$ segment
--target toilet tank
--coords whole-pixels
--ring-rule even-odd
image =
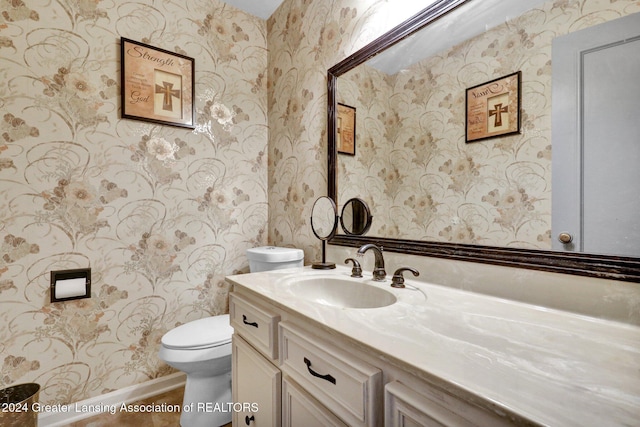
[[[304,262],[304,254],[301,249],[267,246],[248,249],[246,252],[250,267],[250,272],[254,272],[267,271],[287,268],[302,267]]]

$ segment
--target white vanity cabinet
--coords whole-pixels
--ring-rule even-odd
[[[230,310],[231,324],[235,329],[233,351],[233,402],[246,404],[257,403],[260,409],[256,412],[234,413],[234,426],[276,426],[295,427],[306,426],[412,427],[416,426],[479,427],[492,427],[512,425],[533,425],[525,420],[499,413],[477,404],[478,397],[464,399],[451,392],[452,386],[438,387],[393,363],[385,356],[358,345],[302,315],[271,304],[270,301],[236,286],[230,297]]]
[[[232,395],[234,403],[241,404],[242,411],[233,411],[232,420],[234,426],[272,427],[281,427],[281,403],[282,377],[281,372],[276,365],[275,360],[278,356],[277,339],[277,327],[280,317],[277,313],[249,299],[234,295],[230,295],[230,322],[234,330],[232,349]]]
[[[230,297],[230,318],[234,331],[233,344],[232,389],[234,402],[246,406],[250,410],[233,413],[233,423],[237,426],[277,426],[282,425],[294,427],[303,426],[354,426],[373,427],[382,425],[382,371],[353,357],[329,342],[321,340],[290,322],[280,322],[281,314],[267,302],[257,301],[251,296],[232,293]],[[252,405],[259,410],[251,411]]]

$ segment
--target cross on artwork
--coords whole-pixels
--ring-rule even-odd
[[[508,106],[502,107],[502,103],[498,103],[496,104],[495,105],[495,109],[491,110],[489,110],[489,115],[491,116],[495,116],[494,127],[498,127],[502,126],[502,113],[507,113],[508,111]]]
[[[180,98],[180,90],[172,90],[173,83],[167,82],[163,82],[163,86],[156,84],[155,94],[164,94],[163,101],[163,110],[169,111],[173,111],[172,97]]]

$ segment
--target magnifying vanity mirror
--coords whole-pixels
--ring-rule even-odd
[[[312,263],[312,268],[317,269],[332,269],[336,267],[336,263],[326,262],[326,242],[334,236],[336,232],[338,222],[337,209],[333,200],[324,196],[317,199],[312,208],[311,221],[311,227],[315,236],[322,241],[322,261]]]
[[[389,251],[636,282],[640,280],[640,246],[613,245],[613,251],[581,244],[589,211],[583,207],[599,205],[602,211],[620,212],[622,207],[593,202],[584,204],[575,193],[585,193],[597,172],[607,174],[606,168],[617,168],[619,163],[578,161],[587,151],[583,141],[574,142],[557,123],[566,121],[557,117],[559,99],[569,100],[570,107],[581,111],[588,91],[567,94],[562,85],[571,86],[558,67],[573,68],[575,63],[555,59],[560,45],[573,47],[583,42],[565,41],[567,37],[607,24],[601,33],[616,33],[623,25],[636,30],[640,25],[624,24],[626,18],[640,13],[640,6],[636,1],[598,2],[578,0],[559,5],[553,0],[439,0],[328,70],[328,196],[339,205],[357,195],[367,202],[377,220],[366,239],[347,230],[330,238],[330,244],[355,247],[374,241]],[[520,133],[467,142],[465,129],[469,116],[466,96],[468,89],[520,72]],[[355,155],[345,155],[341,148],[339,105],[347,105],[359,115],[352,132]],[[603,190],[629,195],[636,207],[623,209],[633,215],[640,206],[635,184],[640,181],[637,168]],[[569,199],[577,211],[568,224],[556,218],[556,209]],[[632,93],[630,111],[640,111],[640,84],[634,78],[625,91]],[[640,30],[636,36],[621,33],[624,47],[635,53],[640,43]],[[638,221],[633,218],[630,227],[618,234],[640,243]],[[624,54],[619,56],[623,64],[612,68],[637,70],[638,62],[628,63],[636,54]],[[600,49],[586,48],[565,56],[599,61],[591,52]],[[574,193],[564,196],[561,181],[556,177],[571,177]],[[565,162],[560,156],[571,151],[581,153]],[[637,158],[639,152],[627,150],[619,156]],[[609,134],[597,140],[607,142],[606,151],[613,145]],[[614,218],[599,229],[613,227],[618,221]],[[634,114],[616,114],[616,119],[627,117],[633,121]],[[561,241],[569,232],[573,236],[570,243]],[[574,122],[572,129],[588,128]],[[577,149],[566,148],[571,142]],[[592,71],[579,69],[585,75]]]
[[[340,221],[342,230],[348,235],[365,235],[370,228],[372,223],[372,216],[368,206],[361,198],[352,198],[345,203],[341,212]]]

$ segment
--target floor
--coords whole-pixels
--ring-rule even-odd
[[[97,415],[69,424],[69,427],[109,427],[113,426],[160,427],[179,427],[180,412],[135,413],[125,412],[118,412],[115,414],[105,413]],[[160,405],[164,404],[169,405],[182,405],[184,387],[180,388],[136,402],[131,405],[146,405],[151,404]],[[230,423],[222,427],[232,427]]]

